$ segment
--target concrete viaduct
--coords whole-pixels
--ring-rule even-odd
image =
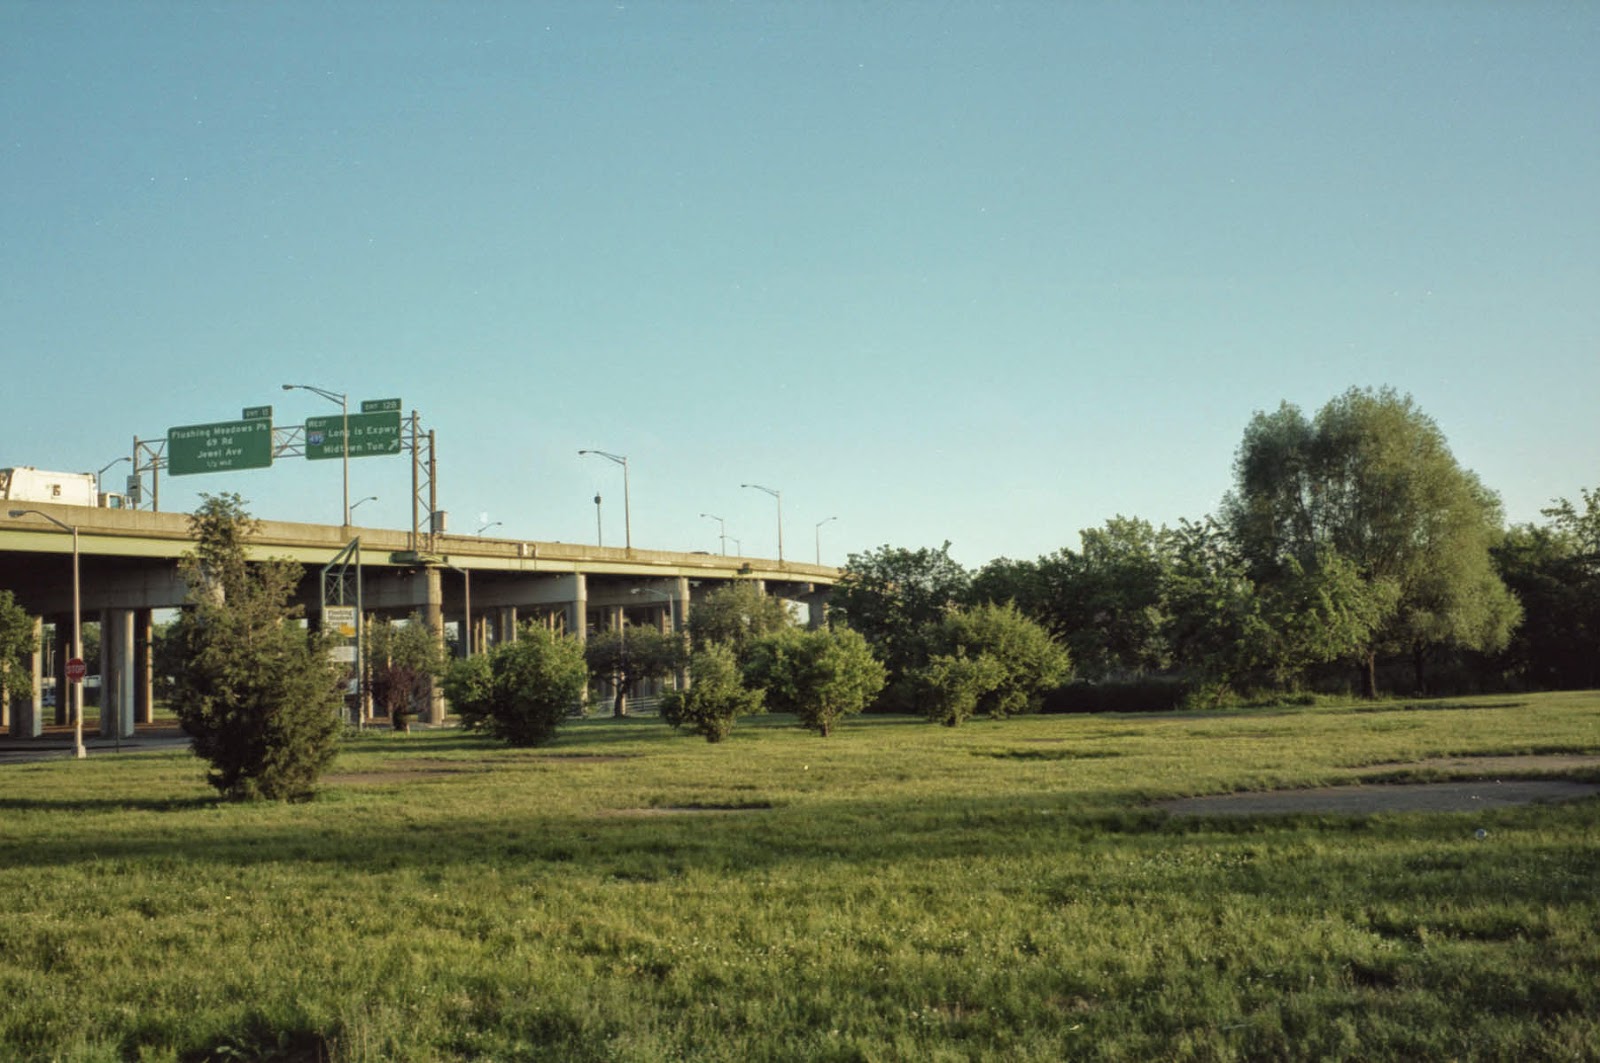
[[[252,558],[286,558],[303,564],[306,572],[297,596],[312,618],[321,604],[321,570],[358,538],[363,610],[369,616],[402,618],[415,613],[467,636],[457,640],[473,650],[514,638],[518,623],[532,620],[578,635],[640,623],[672,631],[686,623],[695,603],[717,587],[739,580],[754,580],[768,594],[808,605],[814,622],[822,616],[838,569],[794,562],[456,535],[265,521],[249,545]],[[58,625],[53,662],[34,653],[32,690],[9,692],[0,701],[0,724],[16,737],[38,737],[44,716],[42,675],[64,676],[71,650],[73,537],[37,515],[42,512],[78,530],[82,618],[101,624],[101,735],[129,737],[137,723],[152,722],[152,612],[182,606],[187,589],[178,572],[178,558],[192,546],[187,514],[30,503],[15,506],[37,511],[13,518],[0,509],[0,589],[10,590],[41,631],[46,619]],[[63,680],[58,682],[55,722],[67,723]],[[442,722],[443,706],[436,699],[429,722]]]

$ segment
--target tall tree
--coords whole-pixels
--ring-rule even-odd
[[[16,603],[10,590],[0,590],[0,702],[22,690],[32,688],[32,675],[28,665],[28,657],[38,648],[32,619],[22,607]]]
[[[1580,506],[1563,499],[1544,511],[1548,524],[1514,526],[1494,551],[1496,568],[1523,605],[1526,619],[1513,638],[1506,657],[1509,667],[1530,685],[1548,688],[1589,688],[1600,686],[1600,490],[1583,490]]]
[[[236,494],[206,495],[189,522],[195,545],[179,564],[188,588],[187,607],[172,631],[179,663],[172,703],[196,753],[212,763],[208,781],[227,797],[303,798],[313,792],[317,777],[335,757],[341,726],[341,669],[329,659],[319,638],[295,621],[300,607],[290,605],[302,567],[287,561],[248,562],[246,546],[257,527]]]
[[[830,617],[861,633],[890,673],[891,682],[903,679],[928,660],[923,631],[966,600],[972,575],[949,555],[950,542],[937,549],[925,548],[914,550],[887,546],[861,554],[851,554],[830,599]]]
[[[1494,571],[1488,551],[1501,534],[1499,502],[1471,472],[1458,466],[1439,427],[1411,401],[1390,390],[1353,389],[1326,404],[1311,421],[1287,402],[1272,413],[1258,413],[1247,428],[1235,461],[1235,488],[1223,502],[1223,518],[1255,581],[1266,587],[1290,578],[1293,562],[1306,574],[1332,556],[1349,560],[1366,584],[1391,586],[1396,605],[1361,651],[1363,693],[1376,695],[1376,658],[1386,652],[1411,654],[1420,688],[1427,654],[1441,647],[1493,650],[1503,647],[1520,616],[1519,606]]]

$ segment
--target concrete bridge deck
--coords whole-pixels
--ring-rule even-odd
[[[686,624],[694,602],[721,585],[751,580],[769,594],[805,604],[819,618],[839,571],[831,567],[766,559],[445,534],[417,537],[408,531],[262,520],[247,549],[254,559],[285,558],[306,566],[298,597],[313,618],[322,602],[321,569],[357,539],[364,613],[392,617],[419,614],[442,630],[453,627],[459,644],[472,649],[515,638],[518,624],[531,619],[585,638],[588,632],[644,623],[670,631]],[[47,618],[62,632],[71,631],[73,536],[33,513],[10,518],[9,509],[36,510],[77,529],[82,617],[101,622],[103,693],[102,731],[127,734],[150,716],[152,611],[182,606],[187,591],[177,561],[192,545],[187,514],[13,502],[0,514],[0,588],[11,591],[40,627]],[[35,654],[33,697],[2,699],[0,726],[26,738],[41,733],[41,675],[64,675],[70,638],[59,638],[51,665]]]

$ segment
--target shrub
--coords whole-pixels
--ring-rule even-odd
[[[705,736],[708,742],[719,742],[728,735],[737,717],[762,711],[764,691],[747,689],[744,684],[734,651],[724,644],[711,643],[695,651],[689,659],[690,687],[686,690],[668,692],[661,701],[661,717],[674,727],[691,726],[694,731]]]
[[[580,641],[531,624],[523,628],[517,641],[495,647],[489,654],[455,661],[446,672],[444,690],[466,729],[481,730],[514,746],[534,746],[552,742],[559,726],[579,700],[586,685],[588,673]]]
[[[751,684],[764,690],[767,710],[796,714],[801,725],[827,737],[841,717],[862,712],[885,685],[886,671],[873,655],[864,637],[855,631],[845,628],[804,631],[793,629],[760,639],[751,646],[744,675]]]
[[[951,613],[929,631],[930,659],[920,674],[926,694],[925,712],[930,718],[953,727],[978,711],[997,718],[1038,710],[1043,692],[1059,685],[1071,671],[1068,654],[1043,627],[1010,605],[985,604]]]
[[[924,714],[931,720],[953,728],[976,713],[981,702],[998,690],[1004,681],[1004,669],[998,660],[986,654],[970,657],[963,652],[934,656],[921,673],[925,689],[923,702]]]

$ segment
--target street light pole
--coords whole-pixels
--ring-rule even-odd
[[[495,521],[483,525],[477,529],[476,536],[481,537],[483,532],[491,528],[504,525],[502,521]]]
[[[596,449],[583,449],[578,452],[580,456],[590,454],[594,454],[608,459],[622,467],[624,480],[625,522],[625,547],[631,554],[631,522],[628,457]]]
[[[778,555],[777,559],[781,564],[783,560],[783,528],[781,502],[781,491],[758,484],[750,483],[740,485],[744,488],[754,488],[769,494],[775,498],[777,506],[778,535],[777,539],[778,547]]]
[[[721,547],[721,555],[726,556],[727,535],[725,529],[725,523],[722,517],[706,513],[701,513],[700,517],[716,520],[719,525],[719,535]]]
[[[835,516],[831,516],[820,521],[815,525],[816,549],[816,563],[821,566],[820,553],[820,528],[825,524],[838,518]]]
[[[349,472],[349,445],[348,398],[347,394],[334,392],[314,386],[299,384],[283,384],[283,390],[306,390],[339,404],[341,408],[341,414],[343,482],[343,526],[350,527]]]
[[[131,462],[133,458],[126,456],[115,459],[101,467],[96,473],[97,492],[103,493],[103,484],[100,482],[104,472],[114,466],[123,462]]]
[[[50,523],[72,535],[72,564],[73,658],[82,661],[81,600],[79,533],[77,525],[69,525],[37,509],[15,509],[9,511],[10,518],[19,518],[31,513],[45,519]],[[80,681],[71,683],[70,695],[74,720],[75,757],[82,760],[87,756],[83,738],[83,685]],[[119,728],[114,724],[113,733],[120,733]]]

